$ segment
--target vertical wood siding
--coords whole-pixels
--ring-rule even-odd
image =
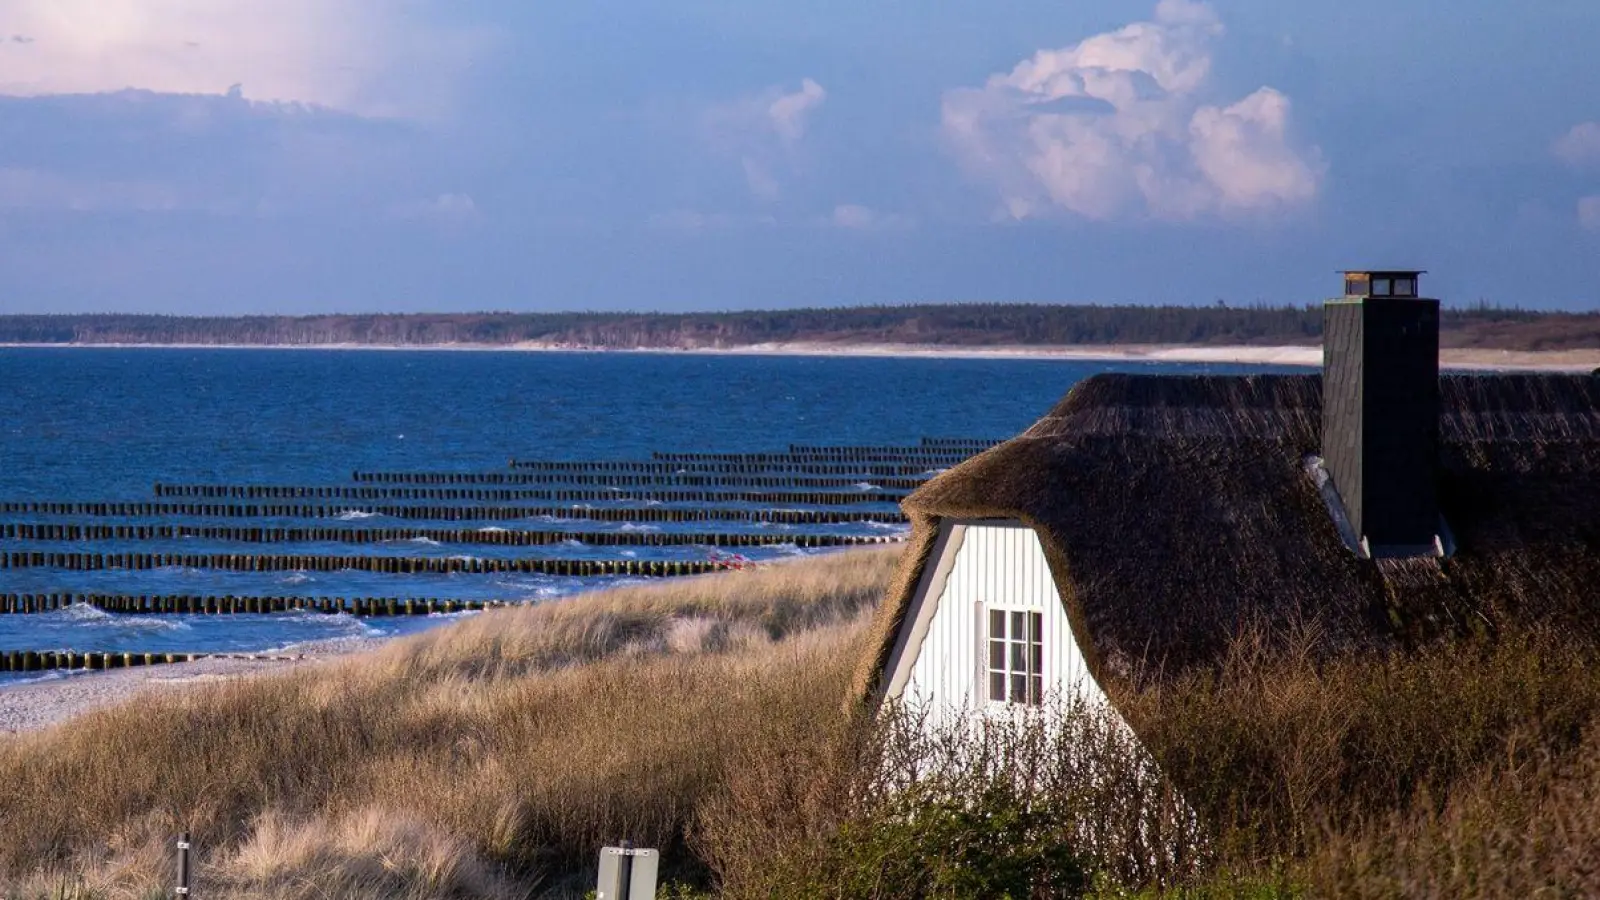
[[[936,601],[926,635],[913,660],[902,698],[941,718],[944,714],[979,710],[986,706],[983,612],[992,607],[1037,610],[1043,613],[1044,677],[1046,696],[1064,696],[1068,690],[1082,691],[1099,700],[1105,696],[1090,676],[1076,642],[1036,534],[1022,524],[969,523],[964,540],[951,550],[957,554],[939,597],[919,597],[917,606]],[[929,585],[930,591],[939,591],[938,583]]]

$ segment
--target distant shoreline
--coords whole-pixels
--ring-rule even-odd
[[[512,344],[170,344],[141,343],[0,343],[0,349],[132,349],[481,352],[631,353],[682,355],[871,357],[1178,363],[1202,363],[1318,367],[1321,363],[1321,346],[1173,345],[962,346],[895,344],[774,343],[721,348],[606,348],[525,342]],[[1600,367],[1600,348],[1551,351],[1521,351],[1474,348],[1445,348],[1441,350],[1441,366],[1453,369],[1587,372]]]

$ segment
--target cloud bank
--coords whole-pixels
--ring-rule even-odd
[[[251,99],[304,102],[367,115],[403,116],[436,114],[447,103],[453,80],[481,49],[485,34],[427,25],[417,5],[376,0],[6,0],[5,29],[13,36],[0,47],[0,93],[19,96],[110,92],[130,88],[180,94],[225,94],[235,85]]]
[[[1307,204],[1317,196],[1323,170],[1319,150],[1295,148],[1289,137],[1291,101],[1270,86],[1223,106],[1207,103],[1213,48],[1225,29],[1209,5],[1189,0],[1162,0],[1151,19],[1062,48],[1041,50],[1006,73],[992,75],[982,87],[955,89],[944,94],[942,116],[944,133],[970,175],[997,188],[1005,215],[1021,220],[1063,210],[1094,220],[1141,219],[1182,220],[1280,211]]]
[[[368,119],[308,105],[252,102],[239,97],[127,90],[109,93],[0,98],[0,211],[147,212],[197,212],[242,215],[377,208],[397,195],[435,188],[418,170],[416,125]]]

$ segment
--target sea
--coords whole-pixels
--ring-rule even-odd
[[[1079,380],[1099,372],[1173,373],[1282,371],[1265,367],[1028,359],[753,355],[685,353],[131,348],[0,348],[0,504],[0,529],[9,524],[127,526],[122,537],[99,534],[79,540],[0,537],[0,553],[335,556],[712,562],[737,567],[836,549],[801,547],[795,536],[902,538],[906,527],[893,516],[903,490],[885,489],[872,471],[832,473],[836,485],[808,489],[858,497],[683,501],[648,496],[649,489],[596,483],[481,486],[584,492],[581,500],[158,499],[155,487],[398,487],[400,483],[357,482],[358,473],[453,474],[524,472],[510,461],[648,462],[654,453],[785,454],[793,446],[906,447],[955,438],[1002,440],[1026,428]],[[447,572],[399,574],[343,569],[240,571],[201,564],[83,570],[41,564],[0,570],[0,596],[40,594],[493,600],[536,604],[645,578],[627,575]],[[369,618],[309,611],[265,614],[123,614],[80,603],[56,611],[0,615],[0,650],[246,653],[291,650],[299,644],[410,634],[472,613]],[[496,529],[602,535],[689,532],[761,535],[760,545],[734,548],[596,537],[517,547],[437,539],[440,530],[491,532]],[[709,507],[724,509],[850,510],[848,522],[663,521],[640,510]],[[194,532],[227,527],[394,529],[400,536],[359,546],[337,540],[262,543]],[[301,507],[242,519],[233,510],[136,514],[101,504],[154,503]],[[401,518],[368,508],[387,504],[461,507],[443,522]],[[512,519],[484,512],[505,506],[543,511]],[[139,525],[180,527],[157,536],[128,536]],[[301,515],[307,506],[335,507],[312,520]],[[755,490],[748,486],[718,485],[693,490]],[[623,510],[596,520],[593,509]]]

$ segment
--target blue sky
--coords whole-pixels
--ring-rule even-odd
[[[804,5],[737,0],[591,0],[577,4],[493,0],[0,0],[0,312],[137,311],[185,313],[610,309],[671,310],[943,301],[1306,303],[1333,292],[1340,266],[1427,267],[1426,290],[1450,301],[1580,309],[1600,308],[1600,53],[1600,4],[1593,0],[1289,3],[1273,0],[1120,2],[818,0]]]

